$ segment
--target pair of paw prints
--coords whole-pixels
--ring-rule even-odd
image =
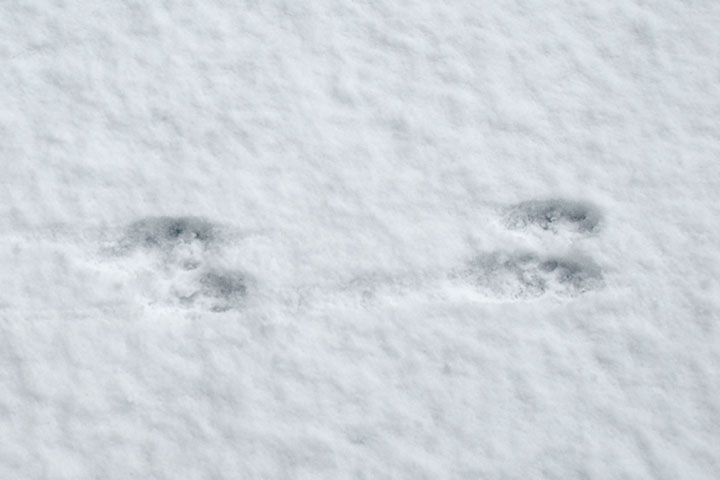
[[[124,257],[141,256],[135,265],[141,265],[143,273],[140,291],[145,292],[151,303],[167,302],[185,307],[216,311],[223,311],[241,308],[245,303],[248,292],[248,277],[241,271],[218,266],[221,250],[225,247],[221,225],[199,217],[149,217],[134,222],[126,227],[113,248],[115,254]],[[448,274],[453,279],[470,284],[488,298],[513,301],[539,298],[547,295],[559,297],[573,297],[601,287],[603,283],[602,269],[591,258],[578,254],[553,255],[532,251],[495,251],[478,254],[462,268]],[[590,203],[555,199],[526,201],[506,208],[502,211],[504,226],[511,230],[527,231],[537,229],[544,234],[592,236],[599,231],[602,217],[599,210]],[[361,290],[364,294],[392,285],[391,293],[395,295],[424,289],[427,275],[411,275],[406,278],[367,278],[349,285],[350,290]]]
[[[115,254],[125,257],[136,255],[142,256],[140,263],[144,268],[142,293],[149,297],[150,303],[166,302],[182,306],[217,311],[224,311],[241,307],[248,292],[247,276],[240,271],[216,267],[217,259],[222,242],[221,226],[201,217],[162,217],[143,218],[127,226],[113,250]]]
[[[562,255],[549,255],[531,251],[495,251],[477,255],[468,265],[462,276],[484,293],[490,297],[510,300],[538,298],[547,295],[563,297],[573,297],[601,287],[603,283],[602,269],[591,258],[577,253]],[[556,235],[570,233],[574,235],[590,236],[598,232],[601,224],[601,215],[599,209],[586,202],[553,199],[524,201],[504,209],[503,218],[505,227],[512,230],[523,230],[536,229]]]

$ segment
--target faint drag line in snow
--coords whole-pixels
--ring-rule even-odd
[[[39,55],[45,55],[54,54],[60,50],[71,48],[76,48],[87,44],[87,40],[83,39],[77,39],[73,40],[68,40],[63,42],[51,43],[46,43],[28,46],[9,56],[9,60],[22,59]]]

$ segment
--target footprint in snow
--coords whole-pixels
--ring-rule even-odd
[[[479,255],[468,264],[463,276],[490,297],[512,300],[533,299],[548,295],[560,297],[574,297],[603,286],[603,278],[601,268],[590,259],[582,256],[545,256],[530,252],[493,252]]]
[[[245,273],[231,269],[217,268],[217,257],[223,243],[219,241],[221,226],[203,217],[187,216],[160,216],[143,218],[128,225],[115,246],[114,252],[123,256],[137,255],[142,269],[147,273],[144,278],[151,283],[142,293],[149,296],[150,303],[167,303],[216,311],[224,311],[243,306],[248,290],[248,282]]]
[[[513,205],[505,210],[505,225],[511,229],[521,229],[533,226],[556,233],[562,230],[568,230],[584,234],[590,234],[595,232],[599,229],[601,218],[600,210],[588,202],[560,199],[551,199],[547,200],[530,200]]]

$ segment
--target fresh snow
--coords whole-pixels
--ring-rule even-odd
[[[4,1],[0,11],[0,479],[720,479],[720,3],[715,0],[510,1],[506,2],[213,0],[93,2],[74,0]]]

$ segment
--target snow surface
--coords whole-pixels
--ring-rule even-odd
[[[5,0],[0,5],[0,479],[281,479],[292,478],[423,479],[720,479],[720,3],[716,0],[521,0],[504,2],[374,1],[154,1]]]

